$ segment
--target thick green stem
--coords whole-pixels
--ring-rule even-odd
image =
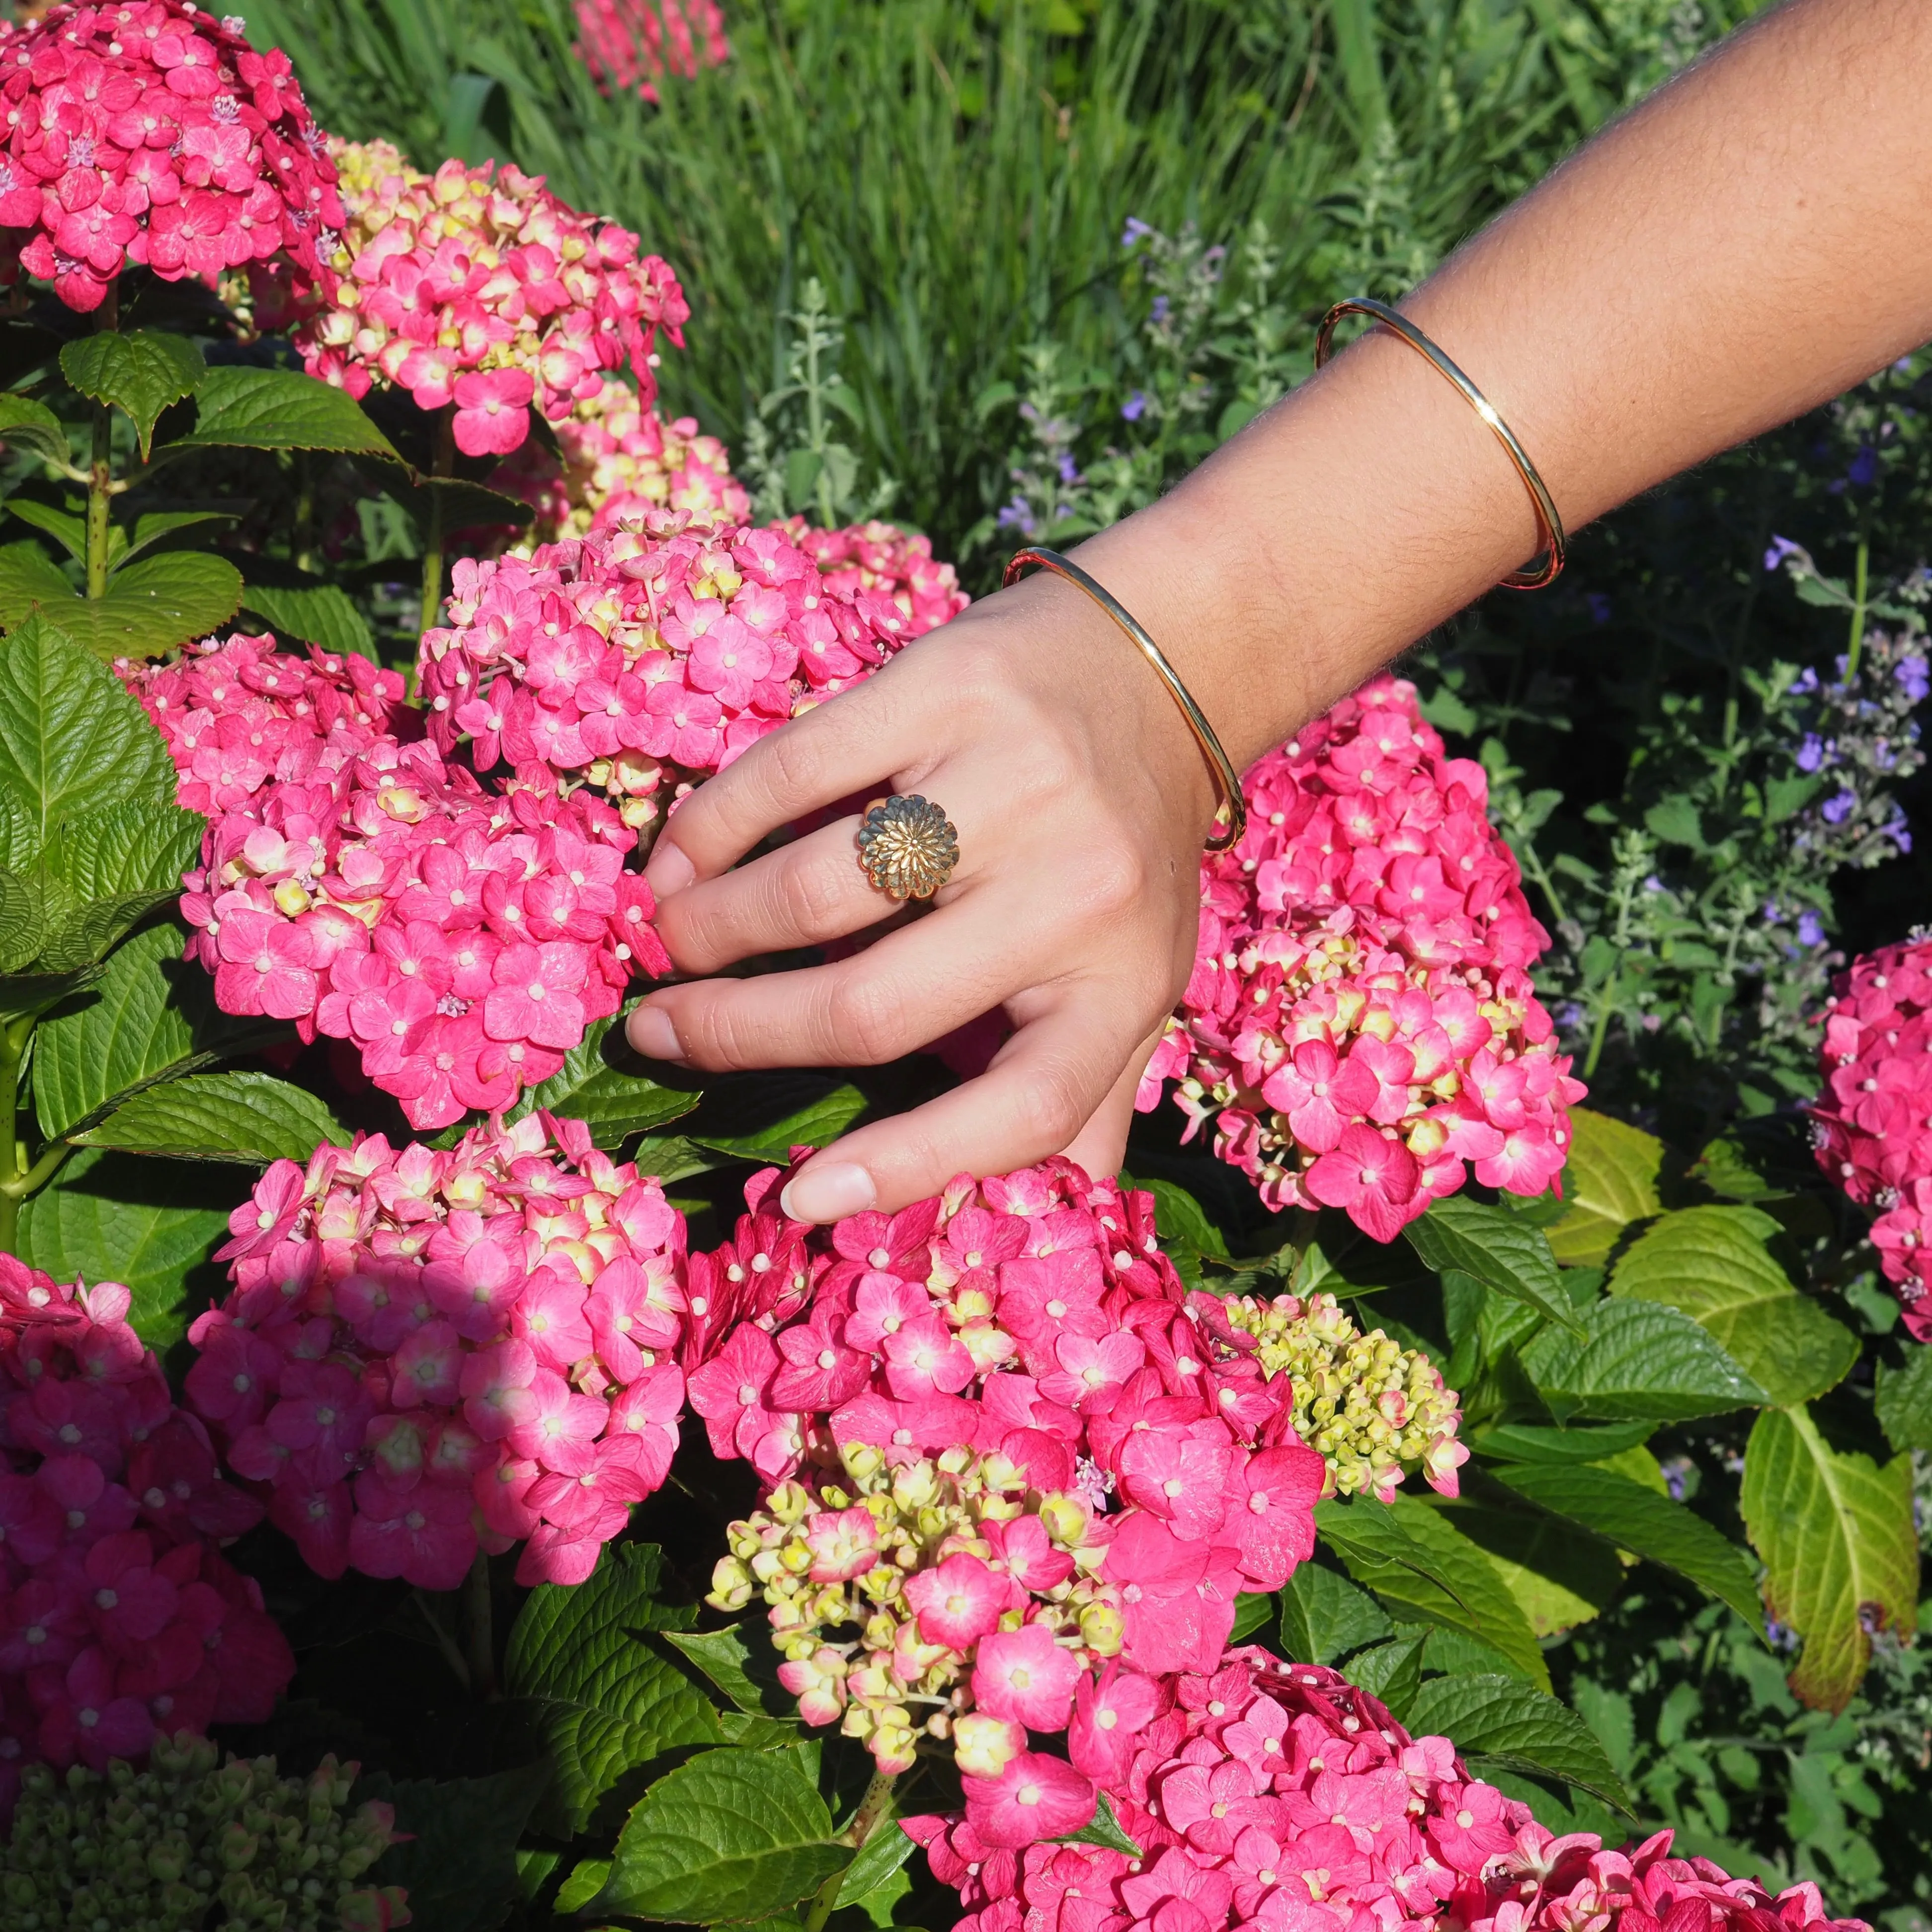
[[[24,1165],[18,1135],[17,1103],[21,1065],[32,1028],[32,1021],[16,1021],[0,1030],[0,1250],[11,1254],[16,1248],[20,1201],[24,1191],[13,1186],[21,1179]]]
[[[105,404],[94,405],[92,460],[89,470],[86,553],[86,596],[96,601],[104,596],[107,584],[112,473],[112,431],[110,410]]]
[[[86,550],[86,597],[97,601],[104,596],[107,584],[112,492],[112,416],[109,405],[98,402],[94,407],[91,460],[88,478]],[[110,284],[106,297],[95,315],[96,332],[112,332],[118,329],[118,300],[116,285]]]
[[[472,1696],[483,1701],[494,1701],[499,1694],[494,1656],[491,1586],[488,1556],[480,1549],[473,1561],[466,1583],[465,1615],[470,1685]]]
[[[442,614],[444,536],[442,492],[433,489],[423,565],[420,630],[427,631],[438,624]],[[446,406],[438,417],[431,473],[433,478],[448,479],[454,472],[453,406]]]
[[[856,1850],[862,1848],[874,1828],[890,1810],[896,1774],[880,1772],[874,1774],[842,1838]],[[835,1906],[846,1874],[844,1868],[828,1877],[818,1891],[802,1923],[802,1932],[822,1932]]]
[[[1594,1076],[1604,1046],[1618,984],[1618,976],[1614,973],[1603,987],[1582,1075],[1586,1081]]]
[[[1860,663],[1867,610],[1868,584],[1869,541],[1862,538],[1858,544],[1856,560],[1853,606],[1844,680],[1848,684],[1857,676]]]

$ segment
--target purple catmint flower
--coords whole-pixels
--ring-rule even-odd
[[[1932,694],[1932,674],[1929,674],[1928,658],[1922,655],[1902,658],[1894,668],[1894,676],[1909,702],[1915,704],[1924,701],[1928,694]]]
[[[1802,546],[1781,536],[1774,536],[1770,545],[1764,554],[1763,566],[1766,571],[1774,570],[1788,558],[1802,556],[1804,554]]]
[[[1901,810],[1881,830],[1881,836],[1889,839],[1901,856],[1909,854],[1912,848],[1912,838],[1905,814]]]
[[[1124,419],[1130,422],[1138,422],[1144,412],[1147,405],[1147,398],[1144,392],[1136,388],[1122,406],[1120,413]]]
[[[1795,755],[1795,761],[1800,770],[1808,773],[1817,772],[1826,760],[1828,748],[1822,738],[1816,733],[1806,733]]]
[[[1124,250],[1130,250],[1143,240],[1152,236],[1154,232],[1150,225],[1136,217],[1130,216],[1126,218],[1122,232],[1120,245]]]
[[[1842,824],[1856,808],[1858,802],[1856,794],[1848,790],[1840,791],[1825,803],[1822,808],[1822,814],[1826,823],[1834,825]]]
[[[1672,1499],[1681,1502],[1684,1499],[1694,1466],[1688,1456],[1679,1456],[1665,1460],[1660,1464],[1660,1470]]]
[[[1877,454],[1874,448],[1867,446],[1861,448],[1854,458],[1847,472],[1847,480],[1855,488],[1868,488],[1876,481],[1878,472]]]
[[[1819,680],[1815,668],[1807,665],[1794,681],[1790,688],[1793,694],[1814,694],[1819,689]]]
[[[1016,530],[1023,536],[1030,538],[1034,532],[1036,524],[1030,507],[1022,496],[1017,496],[998,512],[996,519],[997,526],[1003,530]]]
[[[1608,595],[1598,590],[1586,592],[1585,601],[1593,622],[1600,626],[1608,623],[1612,614],[1612,602]]]
[[[1152,320],[1157,324],[1164,322],[1167,318],[1171,306],[1168,296],[1162,295],[1156,296],[1152,304],[1150,313]]]
[[[1800,914],[1797,924],[1796,934],[1801,946],[1808,949],[1815,949],[1825,943],[1827,934],[1816,913],[1807,910]]]
[[[1058,459],[1058,472],[1060,482],[1071,488],[1083,480],[1079,475],[1071,454],[1063,452]]]

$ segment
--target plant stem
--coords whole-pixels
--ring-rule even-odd
[[[466,1594],[466,1621],[470,1684],[472,1695],[483,1701],[494,1701],[499,1694],[494,1658],[490,1573],[488,1555],[479,1549],[473,1561],[468,1577]]]
[[[440,618],[442,596],[444,527],[442,492],[433,490],[423,568],[420,629],[424,632],[435,626]],[[453,405],[446,405],[438,417],[431,473],[433,478],[446,480],[452,476],[454,469]]]
[[[470,1673],[469,1663],[460,1648],[432,1610],[428,1594],[419,1587],[412,1588],[411,1595],[453,1674],[466,1690],[470,1688]]]
[[[112,496],[112,416],[109,404],[98,402],[94,406],[86,540],[86,595],[91,601],[102,598],[106,589]],[[112,283],[94,319],[98,333],[118,330],[118,290]]]
[[[1594,1076],[1604,1045],[1618,983],[1618,976],[1613,973],[1604,987],[1594,1022],[1582,1077],[1586,1080]]]
[[[16,1185],[22,1179],[22,1162],[18,1136],[17,1105],[21,1064],[32,1028],[32,1019],[20,1019],[8,1024],[0,1033],[0,1250],[11,1254],[16,1245],[20,1201],[26,1190]]]
[[[896,1774],[875,1772],[864,1792],[850,1824],[842,1837],[856,1850],[862,1849],[882,1818],[890,1812]],[[846,1868],[830,1875],[820,1888],[802,1923],[802,1932],[823,1932],[840,1892],[846,1873]]]
[[[1858,674],[1868,600],[1869,554],[1869,541],[1862,538],[1856,550],[1853,604],[1844,682],[1849,685]]]

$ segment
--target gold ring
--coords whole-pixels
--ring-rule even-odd
[[[867,807],[856,834],[859,863],[874,888],[898,901],[928,898],[949,880],[959,856],[957,830],[939,806],[916,794],[873,800]]]

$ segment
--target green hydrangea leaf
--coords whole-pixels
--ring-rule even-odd
[[[618,1840],[609,1876],[592,1910],[674,1922],[709,1924],[763,1919],[810,1894],[854,1860],[851,1847],[833,1841],[832,1816],[795,1754],[730,1748],[703,1752],[656,1781],[630,1814]]]
[[[18,811],[22,826],[38,850],[46,848],[57,824],[75,823],[111,804],[133,800],[172,805],[176,785],[175,770],[165,745],[136,700],[106,668],[52,626],[29,620],[0,640],[0,791]]]
[[[142,557],[114,573],[100,599],[74,597],[69,604],[48,607],[51,616],[77,641],[105,659],[151,657],[186,640],[207,635],[233,616],[241,602],[244,581],[234,566],[220,557],[189,551],[170,551]]]
[[[280,449],[310,449],[398,458],[392,445],[357,403],[344,391],[298,371],[225,365],[210,370],[196,392],[197,419],[195,430],[167,446],[171,449],[212,446]]]
[[[1551,1250],[1561,1266],[1594,1266],[1606,1261],[1624,1227],[1663,1211],[1658,1187],[1664,1154],[1664,1143],[1655,1137],[1592,1109],[1576,1108],[1571,1111],[1572,1143],[1562,1180],[1568,1210],[1546,1232]]]
[[[335,653],[370,655],[374,641],[366,622],[346,593],[338,586],[319,582],[310,585],[270,586],[251,580],[244,585],[243,608],[283,638],[314,644]]]
[[[49,461],[62,464],[71,461],[71,446],[66,428],[44,404],[17,394],[0,394],[0,442]]]
[[[172,920],[140,930],[115,951],[81,992],[40,1026],[35,1037],[34,1096],[42,1132],[50,1139],[64,1138],[90,1126],[138,1090],[162,1080],[192,1073],[287,1033],[281,1023],[225,1016],[213,1006],[211,980],[200,964],[182,958],[184,931]]]
[[[1542,1466],[1502,1466],[1492,1470],[1496,1480],[1552,1514],[1583,1528],[1614,1546],[1662,1564],[1731,1606],[1754,1627],[1762,1609],[1753,1569],[1742,1551],[1694,1512],[1656,1491],[1612,1470],[1582,1463]]]
[[[44,932],[40,893],[33,880],[10,871],[0,871],[0,974],[15,974],[33,962],[40,951]]]
[[[1559,1276],[1549,1240],[1541,1230],[1510,1211],[1460,1194],[1436,1199],[1424,1215],[1403,1230],[1407,1240],[1425,1262],[1438,1272],[1456,1270],[1524,1304],[1546,1318],[1580,1332],[1582,1323]]]
[[[58,612],[80,598],[62,568],[38,542],[23,541],[0,546],[0,628],[11,632],[26,626],[36,612]]]
[[[316,1147],[326,1142],[346,1146],[349,1133],[320,1099],[290,1082],[259,1071],[192,1075],[142,1088],[93,1126],[70,1137],[78,1144],[187,1160],[224,1162],[262,1167],[282,1158],[305,1163]]]
[[[1630,1798],[1600,1742],[1576,1712],[1556,1699],[1506,1676],[1479,1675],[1434,1677],[1421,1684],[1402,1720],[1413,1734],[1450,1736],[1473,1768],[1478,1762],[1502,1766],[1520,1774],[1552,1778],[1577,1787],[1620,1809],[1628,1810]]]
[[[1675,1307],[1700,1322],[1778,1406],[1789,1407],[1813,1399],[1840,1382],[1858,1358],[1859,1342],[1851,1330],[1796,1289],[1765,1244],[1781,1232],[1779,1223],[1760,1210],[1744,1205],[1705,1205],[1666,1214],[1645,1231],[1619,1258],[1610,1278],[1610,1293]]]
[[[134,422],[143,461],[148,458],[154,425],[167,407],[195,394],[211,376],[199,347],[188,338],[147,329],[124,333],[104,330],[68,343],[61,351],[61,367],[69,382],[85,397],[122,409]]]
[[[1803,1652],[1790,1678],[1792,1690],[1813,1706],[1842,1710],[1862,1682],[1870,1660],[1873,1630],[1882,1628],[1907,1641],[1916,1630],[1919,1569],[1918,1538],[1913,1520],[1911,1458],[1901,1454],[1882,1466],[1863,1454],[1838,1453],[1824,1440],[1810,1413],[1802,1408],[1771,1408],[1757,1418],[1747,1444],[1740,1503],[1748,1534],[1767,1567],[1764,1594],[1770,1613],[1804,1638]]]
[[[1892,1449],[1900,1454],[1915,1450],[1932,1452],[1932,1346],[1909,1345],[1903,1366],[1895,1367],[1881,1363],[1877,1371],[1875,1406],[1878,1418]]]
[[[146,1343],[164,1352],[180,1340],[193,1318],[227,1292],[226,1274],[210,1258],[216,1246],[226,1239],[236,1190],[212,1177],[184,1183],[182,1169],[98,1150],[85,1150],[70,1158],[50,1185],[24,1202],[20,1211],[17,1251],[21,1258],[60,1280],[118,1281],[129,1287],[134,1298],[129,1320]]]
[[[85,562],[88,530],[84,513],[58,508],[32,498],[18,494],[6,500],[4,507],[8,514],[52,536],[62,549],[76,562]]]
[[[1522,1352],[1522,1364],[1559,1424],[1580,1415],[1611,1420],[1681,1421],[1766,1403],[1768,1395],[1700,1324],[1674,1307],[1624,1298],[1608,1298],[1586,1310],[1583,1336],[1553,1327],[1544,1328]]]
[[[625,1042],[622,1015],[596,1024],[579,1044],[566,1054],[563,1066],[548,1079],[523,1092],[506,1118],[513,1122],[539,1108],[586,1123],[598,1146],[613,1150],[629,1136],[668,1124],[693,1110],[702,1097],[699,1089],[661,1085],[643,1070],[650,1064],[631,1052]]]
[[[1316,1505],[1317,1529],[1358,1582],[1424,1620],[1464,1632],[1490,1646],[1528,1681],[1544,1689],[1550,1684],[1547,1664],[1529,1623],[1487,1553],[1454,1526],[1444,1512],[1400,1495],[1390,1504],[1331,1499]]]
[[[753,1162],[784,1163],[793,1145],[824,1146],[842,1135],[867,1109],[867,1098],[856,1087],[846,1083],[820,1092],[805,1104],[772,1124],[740,1135],[694,1132],[689,1136],[699,1145]]]
[[[1280,1593],[1282,1607],[1280,1635],[1288,1657],[1328,1666],[1354,1651],[1390,1636],[1394,1630],[1391,1621],[1372,1598],[1336,1572],[1306,1562],[1296,1568]]]

